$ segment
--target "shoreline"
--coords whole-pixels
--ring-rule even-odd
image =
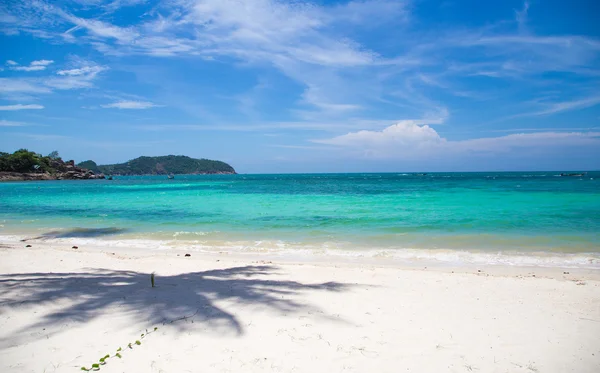
[[[196,253],[200,255],[226,255],[244,257],[257,256],[286,261],[335,263],[354,262],[376,265],[406,267],[422,266],[454,268],[483,266],[496,267],[567,269],[580,269],[600,272],[600,253],[592,252],[565,252],[537,250],[533,251],[499,250],[474,250],[411,248],[394,249],[388,248],[371,248],[364,246],[346,247],[328,243],[287,244],[281,241],[220,241],[150,239],[110,237],[88,237],[84,234],[80,237],[56,237],[51,235],[28,234],[22,233],[12,235],[0,234],[0,242],[21,247],[29,244],[47,247],[69,247],[73,245],[92,248],[96,250],[136,252],[141,255],[161,253]],[[59,236],[61,231],[55,231]]]
[[[600,276],[597,270],[495,266],[444,266],[402,265],[383,260],[320,260],[270,255],[192,252],[189,258],[184,250],[163,251],[81,245],[75,249],[64,244],[33,242],[29,248],[0,240],[0,372],[71,372],[90,365],[106,354],[111,356],[101,368],[103,372],[142,371],[155,372],[216,371],[289,372],[341,371],[490,372],[595,373],[600,363],[600,347],[596,344],[600,329]],[[150,273],[156,273],[156,288],[151,288]],[[122,348],[122,359],[114,356],[118,348]]]
[[[432,257],[406,258],[400,259],[378,255],[364,255],[369,252],[354,252],[355,255],[343,255],[343,253],[316,254],[303,252],[296,253],[292,250],[286,251],[240,251],[218,248],[211,250],[200,250],[181,247],[149,248],[147,242],[145,247],[132,247],[123,242],[123,246],[109,246],[98,244],[88,244],[76,238],[63,242],[26,241],[22,242],[7,241],[0,235],[0,250],[53,251],[68,253],[116,256],[130,260],[157,258],[178,260],[184,258],[189,261],[198,258],[202,260],[217,261],[225,260],[237,263],[258,262],[273,262],[294,266],[304,266],[360,268],[384,268],[417,271],[425,270],[443,273],[459,273],[479,275],[542,277],[555,280],[578,281],[583,279],[600,280],[600,267],[579,267],[559,264],[549,265],[538,265],[474,262],[454,262],[437,260]]]

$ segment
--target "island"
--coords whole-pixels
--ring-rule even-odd
[[[46,156],[24,149],[20,149],[12,153],[0,152],[0,181],[43,180],[67,180],[106,179],[105,175],[163,175],[186,174],[236,174],[235,170],[229,164],[220,161],[204,159],[196,159],[185,156],[177,156],[173,155],[153,157],[142,156],[124,163],[104,165],[97,165],[95,161],[89,160],[76,164],[74,160],[63,161],[56,150]]]
[[[152,157],[144,156],[139,157],[124,163],[104,165],[97,165],[95,161],[89,160],[80,163],[76,166],[91,170],[96,173],[102,173],[108,175],[159,175],[182,174],[236,174],[234,168],[225,162],[206,159],[197,159],[186,156],[174,155]]]

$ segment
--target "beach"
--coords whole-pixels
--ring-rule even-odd
[[[104,372],[362,372],[598,372],[600,368],[600,276],[596,269],[486,265],[438,266],[416,261],[402,264],[383,258],[369,262],[359,258],[307,257],[303,260],[281,255],[190,252],[179,250],[149,250],[80,245],[76,249],[69,245],[46,242],[19,243],[3,241],[0,250],[0,372],[71,372],[90,367],[108,354],[100,370]],[[156,287],[152,288],[150,276],[154,271]]]

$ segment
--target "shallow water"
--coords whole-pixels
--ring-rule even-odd
[[[57,181],[0,183],[0,235],[16,237],[39,237],[46,240],[72,240],[90,242],[101,239],[104,243],[116,246],[136,244],[153,248],[177,245],[188,248],[269,251],[311,251],[353,255],[369,253],[373,255],[418,256],[428,252],[456,259],[459,251],[496,257],[511,254],[561,257],[590,264],[600,257],[600,172],[589,173],[582,177],[560,177],[558,172],[523,173],[434,173],[425,175],[405,174],[221,175],[178,175],[173,181],[162,176],[118,177],[114,180]]]

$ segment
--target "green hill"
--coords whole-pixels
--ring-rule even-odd
[[[176,174],[235,174],[235,170],[231,166],[226,163],[219,161],[203,159],[196,159],[185,156],[168,155],[168,156],[151,157],[143,156],[121,164],[101,165],[97,165],[91,160],[80,163],[78,166],[97,172],[103,173],[107,175],[153,175]]]

